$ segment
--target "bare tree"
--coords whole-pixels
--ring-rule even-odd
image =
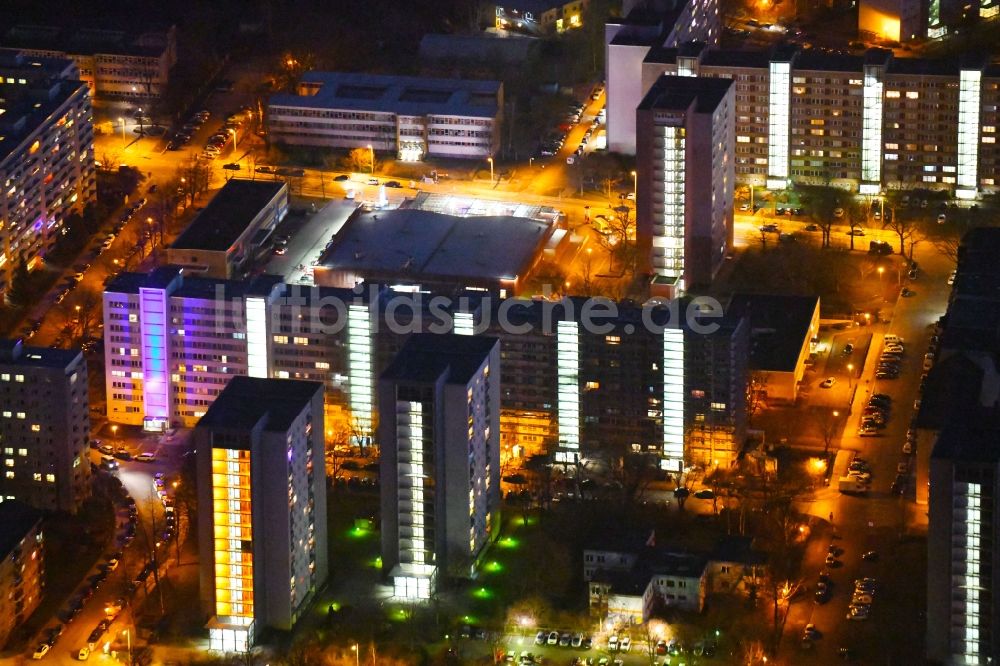
[[[814,412],[814,418],[820,433],[824,446],[824,455],[828,454],[829,449],[835,438],[840,428],[839,412],[836,410],[828,410],[824,408],[817,408]]]
[[[99,293],[89,290],[80,293],[75,302],[73,308],[74,325],[78,333],[78,340],[86,340],[102,319],[102,299]]]
[[[919,220],[908,212],[904,210],[898,213],[895,209],[890,209],[891,214],[883,222],[883,228],[891,231],[897,235],[899,242],[899,253],[905,256],[907,242],[917,233],[919,225]]]
[[[806,203],[813,221],[820,227],[822,234],[822,247],[826,248],[830,247],[832,228],[836,220],[835,212],[838,207],[839,195],[839,190],[829,186],[823,185],[821,186],[798,186],[801,200]]]
[[[635,220],[632,214],[633,209],[625,205],[619,205],[613,209],[613,215],[606,221],[606,228],[599,237],[600,242],[607,250],[611,258],[617,260],[621,269],[630,273],[634,271],[635,245]]]
[[[937,251],[953,263],[957,263],[958,257],[958,251],[960,244],[960,238],[953,236],[950,236],[933,241],[934,246]]]
[[[849,229],[850,250],[854,252],[855,246],[856,231],[861,230],[868,217],[868,208],[863,204],[857,202],[853,202],[847,206],[846,213]]]
[[[347,170],[355,172],[374,172],[378,162],[373,163],[373,151],[367,148],[359,148],[352,149],[344,159],[343,165]]]
[[[764,405],[766,398],[767,385],[768,379],[766,374],[762,372],[756,371],[751,373],[746,386],[746,422],[748,427],[752,425],[753,420],[756,415]]]
[[[200,195],[207,192],[211,187],[214,173],[210,162],[199,157],[193,157],[178,167],[175,176],[180,188],[181,193],[190,205],[194,204],[196,198]]]

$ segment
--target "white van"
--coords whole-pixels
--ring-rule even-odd
[[[901,344],[905,341],[898,336],[894,334],[886,334],[884,337],[884,343],[888,345],[889,344]]]

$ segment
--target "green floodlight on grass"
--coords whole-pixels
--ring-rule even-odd
[[[497,573],[503,570],[503,567],[498,561],[494,560],[489,562],[484,566],[484,570],[489,573]]]
[[[478,588],[473,591],[473,596],[479,599],[484,599],[484,600],[493,598],[493,592],[484,586]]]
[[[512,537],[508,536],[503,538],[498,542],[499,546],[503,548],[511,549],[518,548],[519,544],[518,540]]]

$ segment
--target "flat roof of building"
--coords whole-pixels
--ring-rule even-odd
[[[26,368],[35,367],[58,369],[64,369],[76,361],[81,355],[80,350],[74,349],[46,348],[25,346],[20,339],[0,339],[0,365],[22,367]]]
[[[323,388],[322,383],[302,380],[234,376],[199,421],[197,427],[219,429],[250,430],[263,421],[263,430],[273,432],[285,432],[302,411]]]
[[[807,49],[799,52],[793,63],[793,71],[823,71],[853,73],[863,73],[865,59],[863,55],[855,55],[823,52],[815,49]]]
[[[273,106],[374,111],[418,116],[431,115],[494,118],[498,112],[498,97],[502,84],[498,81],[396,76],[317,71],[310,71],[301,76],[300,87],[319,86],[318,91],[313,95],[279,94],[271,96],[269,104]]]
[[[764,69],[768,68],[770,60],[768,51],[762,50],[709,49],[705,52],[700,63],[704,65],[718,67],[731,67]]]
[[[733,314],[749,317],[752,346],[750,364],[753,369],[769,371],[792,372],[797,365],[804,341],[811,337],[810,328],[820,300],[818,296],[803,296],[779,294],[759,294],[737,293],[732,296],[727,310]]]
[[[273,275],[260,275],[247,280],[231,280],[203,277],[193,274],[185,274],[183,267],[170,265],[157,268],[150,273],[123,272],[114,277],[105,287],[105,293],[138,294],[141,288],[156,289],[165,289],[177,281],[171,292],[172,296],[192,298],[213,298],[221,292],[227,299],[249,295],[267,295],[278,285],[283,283],[282,277]]]
[[[2,42],[4,46],[42,50],[59,51],[75,55],[91,55],[100,54],[157,57],[166,49],[167,30],[141,31],[136,32],[130,31],[79,26],[25,25],[14,25],[3,35]]]
[[[655,82],[638,107],[639,110],[686,110],[695,102],[695,112],[710,113],[716,109],[733,84],[731,79],[721,78],[677,76],[663,75]]]
[[[435,383],[445,373],[445,383],[466,385],[498,344],[498,338],[488,336],[421,333],[412,335],[408,338],[389,366],[380,376],[384,380]]]
[[[224,251],[229,249],[246,230],[255,217],[287,186],[284,182],[233,178],[220,189],[204,209],[197,214],[183,232],[171,245],[171,249],[193,249],[215,251]]]
[[[350,271],[380,279],[393,277],[419,279],[465,279],[486,281],[515,280],[530,268],[551,232],[552,225],[546,222],[509,216],[488,216],[462,217],[423,210],[406,209],[366,212],[359,209],[347,221],[320,260],[320,266],[333,270]]]
[[[951,460],[959,462],[996,464],[1000,459],[1000,410],[994,407],[967,406],[947,421],[938,436],[932,454],[932,458]]]
[[[35,527],[42,517],[42,512],[21,501],[9,499],[0,503],[0,561],[6,559],[17,546]]]

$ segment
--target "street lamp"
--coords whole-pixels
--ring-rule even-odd
[[[354,643],[351,648],[354,653],[355,653],[356,659],[356,666],[359,666],[359,647],[357,643]]]
[[[122,137],[123,141],[123,147],[125,146],[126,142],[125,125],[125,121],[124,117],[119,117],[119,120],[121,124]]]
[[[113,439],[117,439],[117,437],[118,425],[112,425],[111,427]]]
[[[847,367],[849,375],[849,393],[853,387],[853,377],[854,379],[853,373],[854,367],[853,363],[847,363]],[[851,398],[849,395],[849,405],[851,400]]]
[[[130,628],[127,628],[122,631],[126,636],[128,653],[129,657],[129,665],[131,666],[133,662],[132,659],[131,634]]]
[[[631,175],[633,178],[633,200],[637,200],[637,173],[635,170],[631,170]]]
[[[374,153],[372,144],[368,144],[367,147],[369,151],[370,155],[370,164],[371,174],[374,175],[374,168],[375,164]]]
[[[885,270],[883,266],[879,266],[877,270],[879,276],[880,282],[881,284],[882,280],[882,276]]]
[[[494,180],[494,160],[492,156],[490,156],[487,160],[490,166],[491,181],[491,185],[493,184]]]

